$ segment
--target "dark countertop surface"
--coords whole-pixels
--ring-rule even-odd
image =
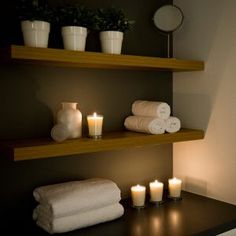
[[[175,201],[167,200],[160,206],[156,206],[152,204],[148,203],[144,209],[138,210],[131,207],[129,199],[121,202],[125,208],[125,214],[119,219],[112,221],[62,234],[57,234],[63,236],[121,236],[125,235],[130,236],[156,236],[160,235],[167,236],[202,235],[215,235],[229,230],[236,227],[236,206],[187,192],[182,192],[182,201]],[[17,234],[26,235],[32,235],[36,236],[41,235],[50,235],[38,227],[37,227],[33,221],[28,222],[23,219],[19,219],[18,225],[12,224],[12,229],[14,229]]]

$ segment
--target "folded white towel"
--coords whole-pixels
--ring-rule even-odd
[[[64,216],[73,214],[79,211],[79,212],[95,209],[101,207],[119,202],[121,198],[120,190],[116,184],[110,180],[97,178],[98,179],[91,179],[79,181],[74,181],[51,185],[44,186],[36,188],[33,192],[33,196],[35,197],[36,201],[40,202],[47,214],[56,217]]]
[[[166,121],[166,131],[169,133],[174,133],[180,130],[181,126],[181,122],[180,121],[177,117],[169,117]]]
[[[169,118],[171,111],[170,106],[166,103],[164,102],[150,101],[136,100],[132,105],[132,113],[137,116],[151,116],[160,118],[165,119]]]
[[[46,215],[38,213],[36,208],[34,212],[34,220],[36,220],[36,224],[42,228],[46,231],[51,234],[55,233],[59,233],[68,232],[77,229],[86,227],[104,222],[109,221],[116,219],[120,217],[124,214],[124,209],[122,205],[118,203],[116,204],[115,204],[92,210],[83,212],[68,216],[56,218],[51,218]]]
[[[165,132],[166,124],[164,120],[160,118],[154,117],[133,116],[132,116],[130,116],[125,119],[124,125],[126,128],[127,129],[133,131],[146,133],[153,134],[162,134]]]

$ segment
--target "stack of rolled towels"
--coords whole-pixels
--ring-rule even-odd
[[[129,130],[137,132],[141,132],[151,134],[162,134],[166,132],[170,133],[174,133],[180,130],[181,126],[180,120],[176,117],[170,116],[171,112],[170,106],[164,102],[152,101],[136,100],[132,105],[132,111],[133,115],[129,116],[125,119],[124,126]]]
[[[50,234],[57,233],[62,233],[108,221],[121,217],[124,213],[124,208],[119,202],[121,199],[121,195],[120,190],[116,184],[110,180],[106,179],[95,178],[81,181],[75,181],[38,187],[33,192],[34,199],[39,203],[33,212],[33,219],[37,222],[35,223]]]

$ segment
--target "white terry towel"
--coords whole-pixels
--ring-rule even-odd
[[[180,120],[176,117],[172,117],[174,116],[170,117],[166,120],[166,131],[169,133],[174,133],[180,130],[181,126],[181,124]]]
[[[132,105],[132,113],[137,116],[151,116],[158,117],[164,119],[165,119],[169,118],[171,111],[170,106],[166,103],[164,102],[150,101],[136,100]]]
[[[82,228],[101,223],[108,221],[110,221],[120,217],[124,214],[124,209],[122,205],[118,203],[115,204],[92,210],[83,212],[68,216],[56,218],[51,218],[46,215],[42,213],[37,212],[37,207],[34,211],[33,216],[34,220],[36,220],[36,224],[42,228],[46,231],[51,234],[56,233],[62,233],[71,231],[77,229]]]
[[[166,122],[163,119],[155,117],[134,116],[130,116],[125,119],[124,125],[126,128],[127,129],[133,131],[146,133],[153,134],[163,134],[165,131]]]
[[[33,192],[33,195],[36,201],[40,202],[47,214],[56,217],[64,216],[73,214],[79,211],[79,212],[95,209],[101,207],[119,202],[121,199],[121,194],[120,190],[116,184],[110,180],[106,179],[95,178],[91,179],[79,181],[74,181],[51,185],[44,186],[36,188]]]

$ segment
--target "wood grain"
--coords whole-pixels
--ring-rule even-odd
[[[204,70],[204,64],[202,61],[186,60],[171,58],[148,57],[144,56],[124,55],[118,55],[95,52],[83,52],[66,50],[62,49],[42,48],[27,47],[23,46],[12,45],[9,49],[4,51],[2,58],[8,58],[8,61],[23,62],[46,65],[63,66],[83,68],[98,68],[115,69],[156,70],[175,71],[173,72],[184,71],[200,71]]]
[[[133,132],[123,131],[125,132],[115,132],[106,134],[99,140],[94,140],[90,138],[85,137],[80,139],[68,140],[60,143],[56,142],[49,138],[42,139],[20,140],[2,143],[2,151],[10,158],[14,159],[15,161],[28,160],[43,158],[74,155],[84,153],[88,153],[112,150],[122,149],[130,147],[140,147],[148,145],[155,145],[171,143],[184,141],[195,140],[204,138],[204,132],[200,130],[181,129],[180,131],[172,134],[168,133],[163,134],[159,135],[151,135]]]

